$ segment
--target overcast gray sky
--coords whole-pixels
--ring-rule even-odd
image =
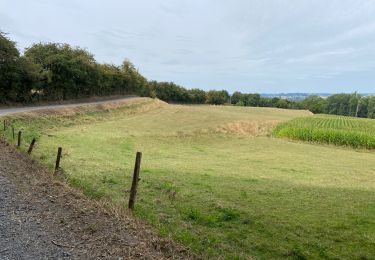
[[[0,30],[4,31],[23,48],[35,42],[56,42],[67,43],[87,48],[99,62],[120,64],[124,58],[130,59],[148,79],[163,81],[172,81],[190,88],[239,90],[245,92],[275,93],[286,92],[375,92],[375,0],[197,0],[31,0],[0,0]]]

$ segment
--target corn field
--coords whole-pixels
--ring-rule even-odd
[[[277,137],[284,137],[296,140],[324,143],[337,145],[348,146],[356,148],[360,148],[375,149],[375,120],[341,116],[320,115],[316,115],[311,117],[306,117],[294,119],[285,123],[282,123],[276,126],[273,131],[273,135]]]

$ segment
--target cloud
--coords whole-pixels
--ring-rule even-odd
[[[359,90],[365,92],[373,88],[374,80],[372,75],[375,68],[375,15],[375,2],[356,0],[300,0],[296,1],[274,0],[238,0],[234,1],[198,0],[141,0],[137,1],[123,0],[84,0],[80,1],[70,0],[61,1],[43,0],[30,1],[0,0],[0,29],[5,30],[23,47],[29,46],[32,42],[45,41],[63,42],[84,47],[94,54],[98,61],[119,64],[127,57],[150,79],[171,81],[191,87],[200,87],[205,89],[222,88],[245,91],[272,92],[302,91],[306,92]],[[343,82],[349,82],[354,85],[348,87],[342,90]]]
[[[344,42],[356,40],[363,41],[363,38],[365,38],[369,37],[374,38],[375,26],[375,21],[372,21],[374,22],[364,24],[348,30],[342,33],[340,33],[328,39],[321,41],[315,43],[315,46],[320,47],[325,47],[331,45],[339,44]]]
[[[348,49],[343,49],[328,51],[319,52],[310,54],[295,58],[290,58],[286,60],[286,63],[297,63],[302,64],[307,63],[311,63],[324,61],[325,62],[330,58],[340,56],[345,56],[349,54],[351,54],[355,52],[355,48],[346,48]]]

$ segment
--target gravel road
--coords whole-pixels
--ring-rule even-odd
[[[0,259],[34,259],[69,258],[73,256],[73,252],[67,248],[55,246],[50,242],[58,239],[58,234],[45,231],[36,214],[37,210],[34,205],[28,203],[28,201],[20,198],[16,188],[7,177],[0,173],[0,253]]]
[[[115,99],[98,101],[86,102],[70,104],[45,105],[39,106],[26,106],[22,107],[2,108],[0,106],[0,116],[6,115],[23,112],[28,112],[42,110],[56,109],[63,108],[69,108],[78,107],[84,105],[96,105],[112,103],[121,102],[134,99],[136,99],[139,97],[122,97],[124,98],[119,98]]]

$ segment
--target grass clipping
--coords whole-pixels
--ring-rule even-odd
[[[230,134],[236,134],[246,136],[267,136],[271,134],[272,130],[273,127],[279,123],[279,120],[265,120],[261,121],[255,120],[257,121],[239,121],[227,123],[218,127],[213,131],[217,133]]]

